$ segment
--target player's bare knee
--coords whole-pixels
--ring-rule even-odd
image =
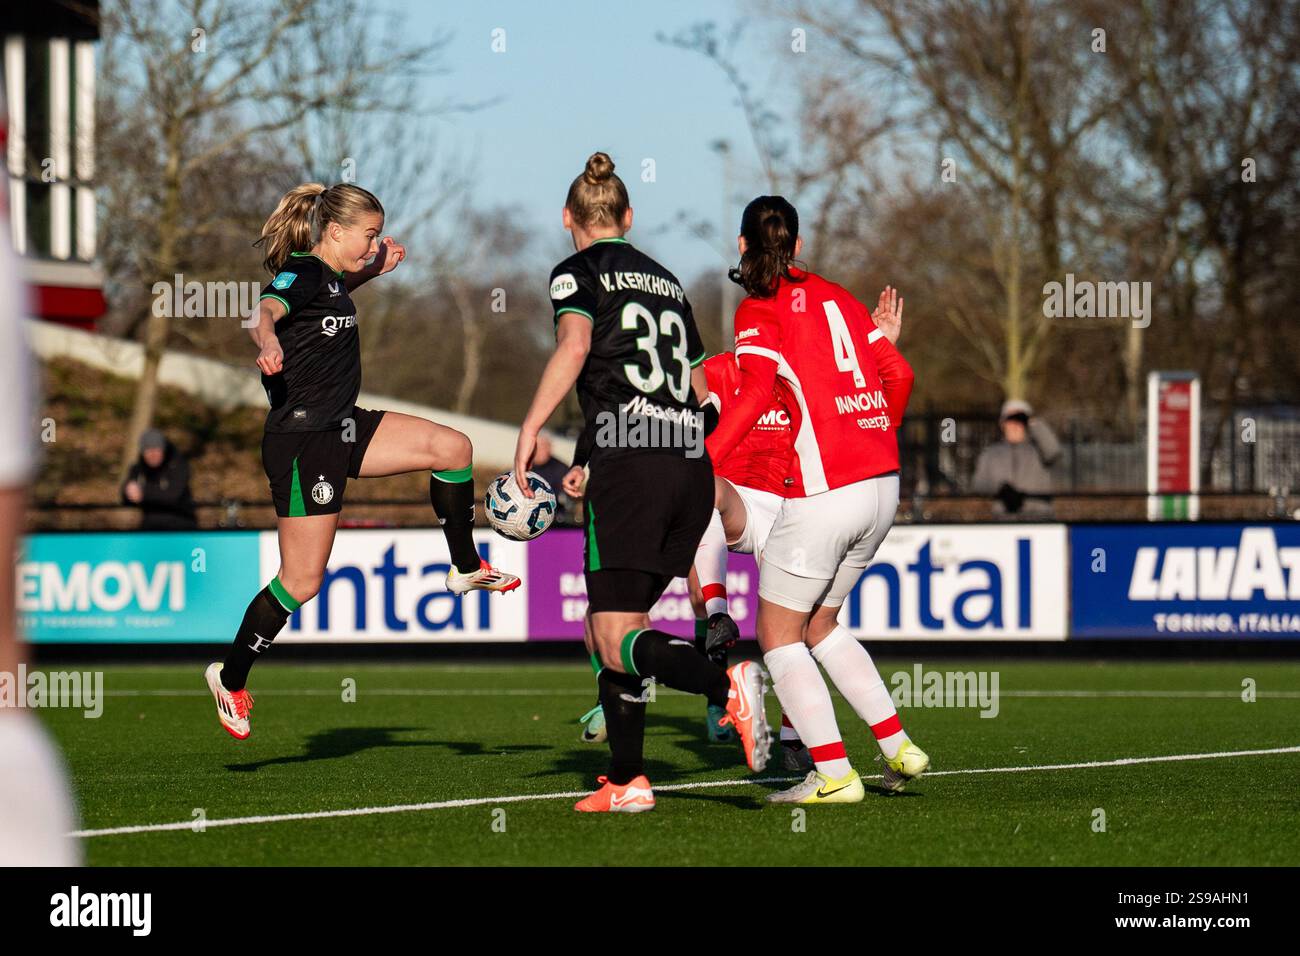
[[[593,639],[603,665],[619,673],[627,673],[622,656],[623,639],[628,631],[627,622],[617,617],[612,620],[598,616],[592,620]]]
[[[309,574],[295,574],[282,572],[279,579],[286,590],[298,603],[306,603],[317,595],[323,581],[323,573]]]
[[[602,639],[598,636],[596,641],[598,648],[602,665],[618,673],[626,673],[622,658],[620,642],[616,640]]]
[[[836,623],[834,617],[828,620],[814,617],[808,624],[805,631],[805,642],[811,647],[815,646],[827,637],[835,629]]]
[[[473,446],[469,437],[463,433],[455,432],[455,440],[450,448],[455,462],[450,466],[459,470],[471,466],[473,458]]]
[[[442,428],[430,430],[423,449],[428,459],[428,467],[435,471],[446,471],[461,470],[471,465],[473,450],[471,441],[466,435],[451,429]]]

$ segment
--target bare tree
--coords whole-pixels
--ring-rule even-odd
[[[463,370],[452,408],[459,413],[469,413],[487,373],[487,352],[490,346],[504,347],[516,355],[524,350],[518,347],[526,342],[545,350],[546,343],[522,332],[518,322],[526,322],[535,329],[543,319],[545,311],[538,315],[511,305],[511,299],[524,279],[507,266],[512,258],[520,256],[527,244],[527,236],[514,224],[515,214],[506,208],[479,212],[464,206],[459,218],[461,228],[438,276],[438,286],[448,292],[458,317],[463,361]],[[497,381],[493,385],[510,387],[510,383]]]
[[[1295,394],[1295,363],[1282,375],[1279,355],[1293,355],[1300,342],[1296,323],[1277,320],[1293,307],[1296,251],[1300,246],[1300,96],[1300,7],[1284,0],[1215,0],[1145,0],[1140,4],[1095,3],[1085,6],[1085,15],[1108,18],[1129,42],[1114,44],[1105,65],[1141,94],[1124,99],[1113,118],[1113,130],[1132,157],[1132,173],[1123,184],[1126,208],[1141,214],[1115,216],[1161,291],[1162,317],[1143,337],[1167,360],[1200,370],[1206,395],[1218,408],[1219,425],[1244,395]]]
[[[187,267],[189,251],[216,236],[247,235],[252,209],[228,201],[245,176],[259,177],[279,164],[263,159],[292,149],[292,133],[329,111],[335,118],[394,108],[390,80],[428,66],[437,52],[438,42],[408,43],[390,35],[375,44],[374,22],[363,9],[339,0],[287,0],[279,5],[243,0],[110,0],[104,7],[104,60],[110,71],[103,86],[112,102],[105,115],[130,116],[157,150],[145,175],[121,174],[129,194],[110,181],[105,187],[137,214],[106,223],[106,229],[132,229],[138,236],[137,252],[122,255],[121,261],[140,268],[139,276],[167,280]],[[128,429],[121,468],[129,466],[139,435],[152,423],[157,405],[157,371],[174,327],[169,316],[153,309],[142,325],[145,360]],[[351,40],[347,55],[335,55],[319,38],[326,34]],[[264,160],[242,168],[237,164],[251,155]]]
[[[864,156],[890,126],[890,121],[878,122],[879,115],[863,109],[859,95],[848,95],[846,85],[826,75],[804,81],[796,125],[790,126],[756,89],[759,70],[745,64],[741,47],[747,25],[742,20],[725,27],[713,21],[701,21],[670,35],[660,34],[659,41],[703,56],[719,69],[734,92],[749,133],[751,151],[723,139],[709,144],[722,160],[723,226],[720,232],[697,210],[679,212],[678,225],[715,248],[724,266],[718,273],[721,340],[729,345],[732,335],[732,315],[739,298],[738,288],[726,278],[725,266],[736,258],[733,226],[740,220],[731,191],[737,180],[737,161],[752,155],[765,188],[772,193],[790,192],[815,213],[813,220],[806,220],[801,231],[815,238],[819,259],[834,261],[838,236],[831,225],[851,182],[872,175]],[[797,153],[790,150],[790,129],[799,136],[802,149]],[[870,189],[859,189],[855,194],[859,199]],[[777,15],[775,7],[766,12]]]
[[[744,32],[744,21],[737,21],[724,32],[715,21],[701,21],[671,35],[660,33],[657,38],[660,42],[703,55],[721,70],[735,93],[750,133],[755,157],[760,165],[764,179],[772,191],[779,191],[781,180],[781,164],[788,151],[788,142],[780,138],[780,116],[766,104],[753,88],[752,81],[737,59],[737,49]]]
[[[996,314],[953,314],[959,333],[984,356],[988,371],[1009,395],[1024,395],[1045,358],[1052,324],[1038,307],[1043,280],[1059,277],[1062,267],[1063,200],[1080,169],[1075,157],[1124,91],[1085,69],[1089,37],[1064,33],[1066,4],[1025,0],[933,0],[899,5],[889,0],[860,0],[851,15],[823,21],[823,30],[851,60],[887,71],[899,81],[898,107],[912,129],[935,137],[958,187],[978,197],[999,304]]]

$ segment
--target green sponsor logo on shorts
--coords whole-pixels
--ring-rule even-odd
[[[594,571],[601,569],[600,556],[595,533],[595,518],[594,509],[589,500],[586,505],[587,523],[587,570]]]
[[[293,460],[289,510],[289,517],[307,516],[301,486],[297,456]]]

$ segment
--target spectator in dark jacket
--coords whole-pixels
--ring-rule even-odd
[[[131,466],[122,487],[122,497],[125,502],[141,509],[140,530],[184,530],[197,528],[194,505],[189,486],[189,462],[166,438],[161,431],[150,429],[141,436],[139,460]]]
[[[982,450],[977,462],[971,488],[975,493],[995,496],[994,511],[997,515],[1031,519],[1052,517],[1052,479],[1049,469],[1061,456],[1061,445],[1048,425],[1034,416],[1032,407],[1024,400],[1012,399],[1004,403],[998,420],[1004,439]]]

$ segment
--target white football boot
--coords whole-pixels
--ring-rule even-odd
[[[458,594],[464,594],[472,590],[482,590],[500,592],[507,592],[518,588],[521,582],[520,578],[491,566],[486,560],[481,560],[480,569],[470,573],[460,573],[453,564],[447,575],[446,586],[449,591]]]
[[[246,689],[234,692],[227,690],[221,682],[220,676],[223,665],[215,661],[205,670],[205,680],[216,702],[218,718],[223,728],[232,736],[240,740],[247,739],[251,733],[251,725],[249,715],[254,703],[253,697]]]

